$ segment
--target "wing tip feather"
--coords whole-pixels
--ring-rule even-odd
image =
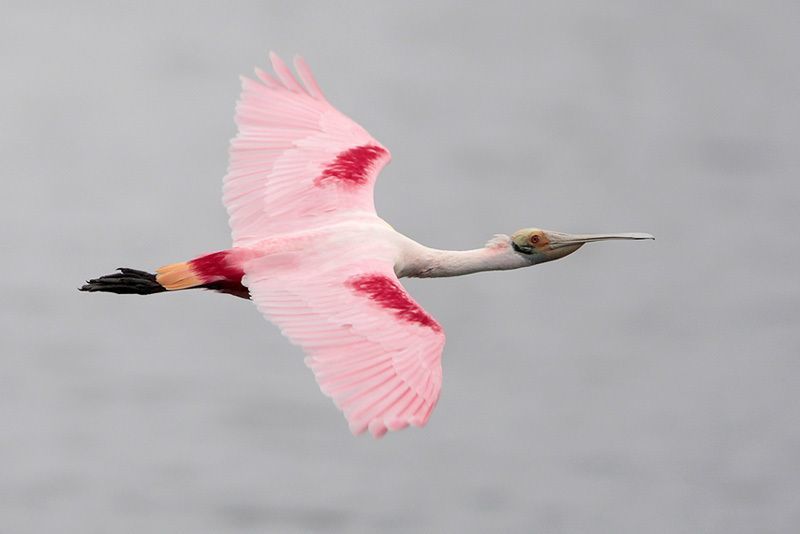
[[[293,63],[298,74],[308,94],[313,98],[326,102],[327,101],[316,80],[310,67],[304,58],[300,54],[295,54],[293,58]]]
[[[349,431],[355,436],[360,435],[367,431],[368,427],[368,423],[361,421],[348,421]]]
[[[269,56],[273,70],[286,89],[293,92],[303,92],[303,90],[299,83],[289,68],[279,55],[272,51],[270,51]]]

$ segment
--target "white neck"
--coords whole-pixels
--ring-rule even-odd
[[[510,246],[493,243],[483,248],[463,251],[453,251],[433,249],[419,245],[407,255],[398,276],[427,278],[432,277],[447,277],[463,275],[486,271],[515,269],[532,265],[532,261],[514,252]]]

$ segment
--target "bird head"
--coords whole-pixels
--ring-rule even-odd
[[[533,263],[543,263],[561,258],[574,252],[586,243],[607,240],[634,240],[655,239],[652,235],[643,233],[595,234],[571,234],[533,228],[527,228],[516,231],[511,237],[511,246],[516,253],[528,259]]]

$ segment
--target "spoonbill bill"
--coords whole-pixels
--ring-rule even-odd
[[[126,268],[86,282],[81,291],[144,295],[202,288],[251,299],[263,315],[279,327],[283,334],[302,349],[320,387],[343,412],[354,435],[368,431],[375,437],[410,426],[425,426],[439,397],[442,378],[441,359],[445,338],[442,326],[414,301],[398,280],[404,277],[449,277],[485,271],[518,269],[562,258],[591,242],[607,240],[641,240],[654,238],[646,233],[572,234],[528,227],[506,235],[496,235],[481,249],[452,251],[429,248],[400,233],[377,215],[372,197],[378,172],[391,160],[389,150],[327,101],[303,58],[294,58],[299,81],[277,55],[270,53],[273,75],[256,68],[256,80],[242,77],[243,88],[236,109],[237,134],[230,144],[228,172],[224,179],[223,202],[229,213],[233,247],[158,268],[155,273]]]

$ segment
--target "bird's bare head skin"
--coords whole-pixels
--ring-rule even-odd
[[[572,234],[532,228],[518,230],[511,236],[511,246],[517,253],[527,258],[534,264],[542,263],[558,259],[573,253],[586,243],[607,240],[650,240],[655,239],[652,235],[644,233],[589,234]]]

